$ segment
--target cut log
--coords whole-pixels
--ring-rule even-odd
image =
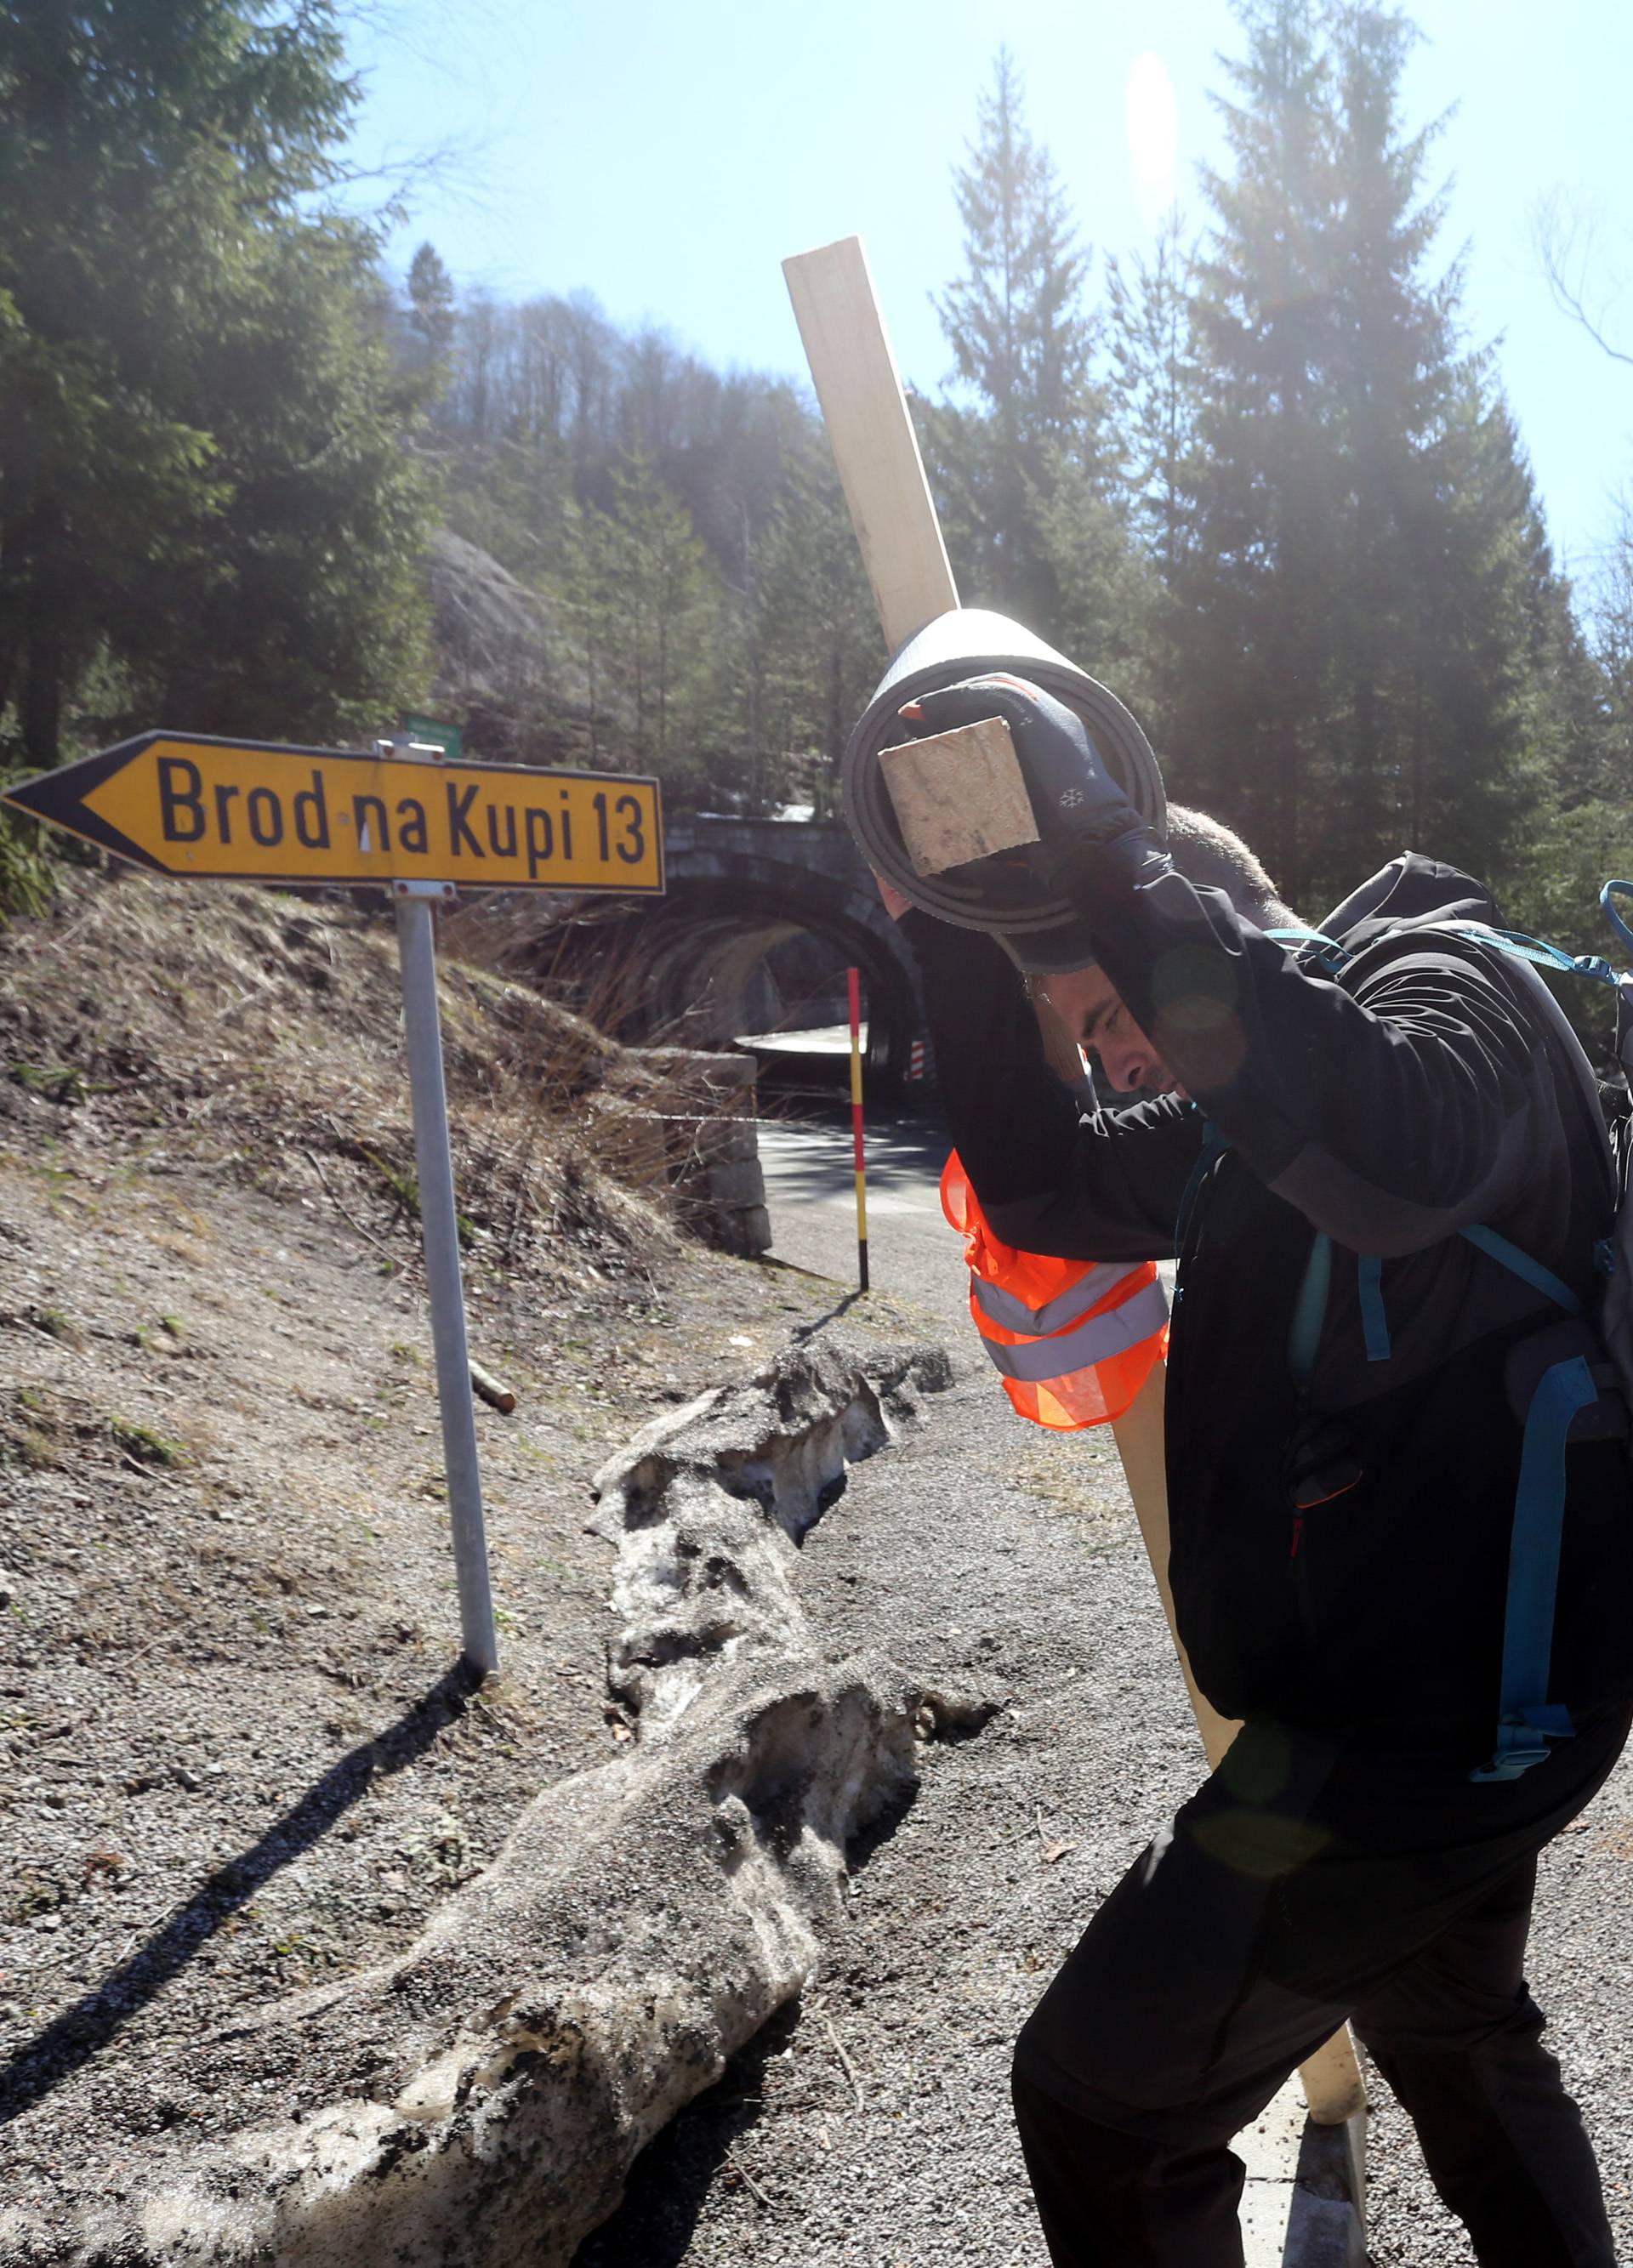
[[[518,1403],[515,1393],[471,1359],[469,1365],[470,1382],[477,1394],[492,1407],[505,1414],[512,1413]]]

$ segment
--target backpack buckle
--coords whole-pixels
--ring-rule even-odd
[[[1505,1717],[1499,1722],[1496,1750],[1490,1764],[1470,1771],[1469,1779],[1476,1784],[1512,1781],[1538,1764],[1547,1761],[1552,1752],[1546,1744],[1547,1741],[1573,1738],[1576,1728],[1567,1710],[1557,1705],[1544,1705]]]

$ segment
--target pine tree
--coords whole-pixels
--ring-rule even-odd
[[[455,332],[454,291],[452,278],[433,246],[428,240],[418,247],[410,263],[407,282],[409,330],[417,344],[417,360],[440,378],[445,373]]]
[[[1184,239],[1181,217],[1176,209],[1162,222],[1151,258],[1133,257],[1127,277],[1119,261],[1107,260],[1106,278],[1110,322],[1111,393],[1135,530],[1165,578],[1173,579],[1186,530],[1185,494],[1192,475],[1198,401],[1196,351],[1192,334],[1192,273],[1195,253]]]
[[[1615,506],[1610,536],[1591,591],[1589,612],[1591,649],[1602,703],[1602,725],[1594,768],[1587,783],[1592,792],[1633,801],[1633,506],[1624,494]]]
[[[1333,37],[1334,320],[1327,421],[1345,470],[1341,552],[1334,567],[1341,603],[1335,630],[1329,733],[1346,842],[1366,858],[1397,848],[1402,818],[1411,842],[1423,841],[1437,798],[1425,802],[1424,760],[1444,740],[1423,722],[1424,684],[1436,682],[1436,652],[1424,637],[1431,584],[1444,572],[1456,519],[1435,453],[1447,462],[1480,446],[1482,360],[1460,357],[1454,319],[1461,277],[1457,265],[1436,280],[1422,274],[1444,214],[1445,194],[1420,198],[1423,173],[1440,122],[1403,140],[1398,127],[1399,81],[1416,33],[1402,18],[1371,8],[1352,8],[1338,16]],[[1492,775],[1506,768],[1506,704],[1497,697],[1479,723],[1491,733]],[[1461,563],[1470,582],[1488,582],[1495,556],[1478,548]]]
[[[723,600],[720,585],[687,513],[644,457],[633,456],[611,468],[612,510],[587,506],[580,512],[577,570],[571,581],[572,609],[589,687],[592,723],[591,762],[639,763],[681,784],[706,778],[719,741],[718,681],[712,669]]]
[[[978,137],[954,183],[964,230],[967,270],[937,302],[937,312],[954,356],[957,379],[997,418],[1008,437],[1069,438],[1083,414],[1092,337],[1079,305],[1087,268],[1051,157],[1032,142],[1024,122],[1023,88],[1011,54],[1002,48],[995,59],[992,92],[978,102]]]
[[[428,611],[422,563],[438,490],[426,460],[411,445],[429,373],[404,374],[392,350],[393,308],[368,232],[337,222],[305,224],[257,247],[254,282],[195,365],[195,397],[216,442],[212,464],[232,496],[205,547],[155,590],[151,647],[126,663],[144,717],[182,718],[191,729],[265,739],[370,740],[429,691]]]
[[[836,806],[839,762],[852,726],[869,700],[887,659],[876,607],[865,577],[845,503],[824,444],[815,435],[792,463],[763,549],[758,581],[765,674],[765,746],[792,760],[785,775],[788,787],[804,784],[820,816]]]

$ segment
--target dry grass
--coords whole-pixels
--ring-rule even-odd
[[[191,889],[128,874],[115,880],[70,870],[53,907],[0,934],[0,1115],[36,1126],[73,1111],[144,1136],[142,1161],[151,1172],[224,1160],[277,1196],[321,1196],[397,1265],[410,1264],[417,1197],[395,939],[389,921],[351,906],[223,884]],[[499,971],[452,957],[469,929],[447,939],[442,958],[444,1042],[463,1236],[473,1259],[508,1269],[561,1254],[644,1274],[660,1263],[683,1224],[674,1130],[715,1107],[685,1060],[624,1049],[590,1022]]]

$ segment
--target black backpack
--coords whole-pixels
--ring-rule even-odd
[[[1565,1447],[1573,1430],[1627,1434],[1633,1402],[1633,1209],[1628,1203],[1633,1133],[1633,971],[1619,974],[1599,955],[1573,956],[1541,940],[1474,921],[1410,924],[1412,938],[1451,933],[1545,968],[1611,987],[1616,993],[1615,1049],[1621,1084],[1598,1083],[1615,1175],[1616,1207],[1613,1227],[1593,1253],[1603,1289],[1591,1310],[1543,1263],[1489,1228],[1474,1226],[1460,1232],[1464,1238],[1546,1297],[1573,1322],[1589,1325],[1592,1336],[1563,1327],[1556,1346],[1544,1338],[1523,1418],[1524,1438],[1511,1535],[1497,1736],[1491,1762],[1470,1776],[1482,1781],[1510,1781],[1548,1757],[1547,1741],[1571,1737],[1570,1712],[1548,1699],[1566,1486]],[[1289,1359],[1300,1385],[1309,1374],[1324,1313],[1331,1264],[1331,1239],[1317,1231],[1296,1312]],[[1299,929],[1267,932],[1300,948],[1322,972],[1338,980],[1352,955],[1321,932]],[[1616,908],[1616,896],[1633,900],[1633,883],[1611,880],[1601,889],[1600,904],[1619,943],[1633,955],[1633,932]],[[1316,1457],[1304,1480],[1312,1506],[1344,1482]],[[1367,1313],[1368,1262],[1360,1262],[1364,1328],[1385,1329],[1380,1304],[1376,1318]]]

